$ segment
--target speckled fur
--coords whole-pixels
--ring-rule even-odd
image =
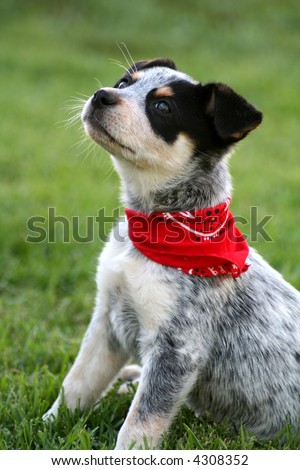
[[[242,423],[260,438],[273,438],[287,422],[297,429],[300,415],[300,294],[274,270],[251,248],[249,258],[251,268],[237,279],[226,276],[214,278],[203,278],[187,275],[144,258],[132,245],[127,235],[127,222],[121,221],[117,231],[124,236],[123,242],[113,234],[100,256],[97,277],[98,291],[94,313],[77,358],[63,384],[65,402],[72,410],[80,400],[80,407],[92,405],[111,382],[131,356],[138,359],[143,366],[138,389],[127,417],[119,433],[116,449],[127,449],[134,441],[136,447],[142,446],[144,435],[152,447],[158,446],[162,433],[167,430],[181,405],[186,402],[198,413],[209,411],[216,420],[228,419],[237,426]],[[133,166],[133,156],[120,149],[115,141],[108,143],[97,128],[91,129],[85,119],[91,105],[90,99],[83,113],[86,130],[94,139],[96,132],[98,142],[110,151],[123,185],[123,199],[127,207],[148,212],[156,210],[187,210],[211,206],[223,202],[231,190],[227,161],[231,145],[225,146],[223,154],[208,151],[204,156],[192,154],[186,145],[183,166],[177,154],[174,171],[169,179],[164,162],[160,164],[158,153],[153,168],[147,153],[146,161]],[[177,78],[195,83],[192,79],[166,66],[144,68],[138,75],[138,81],[124,91],[117,89],[118,96],[126,101],[125,110],[129,113],[128,100],[133,99],[136,106],[143,107],[144,96],[154,86],[167,86]],[[163,151],[167,144],[152,131],[147,118],[143,117],[148,137],[158,141],[153,147]],[[45,417],[56,416],[62,398],[61,394]],[[127,139],[126,130],[125,119],[122,123],[122,142]],[[135,136],[128,138],[128,146],[135,147]],[[119,124],[110,118],[112,129]],[[127,116],[127,122],[134,120],[134,116]]]

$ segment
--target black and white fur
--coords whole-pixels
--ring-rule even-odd
[[[98,291],[94,313],[75,363],[63,383],[63,391],[45,416],[57,415],[62,398],[71,410],[80,402],[82,408],[93,405],[130,358],[137,358],[142,366],[140,381],[131,407],[118,436],[116,449],[126,449],[134,442],[136,447],[142,446],[144,435],[152,448],[158,446],[162,433],[167,430],[181,405],[188,404],[198,413],[209,411],[217,421],[228,417],[237,425],[241,424],[261,438],[272,438],[288,423],[297,428],[300,416],[300,294],[290,285],[251,248],[249,258],[251,268],[237,279],[226,276],[207,278],[184,274],[175,269],[152,262],[135,249],[128,238],[126,221],[122,221],[116,229],[124,238],[123,242],[112,234],[100,256],[97,277]],[[164,58],[135,63],[113,88],[101,88],[86,103],[81,114],[85,129],[89,136],[111,153],[113,163],[122,180],[123,200],[126,207],[149,213],[155,211],[185,211],[213,206],[225,201],[232,191],[227,161],[234,144],[261,123],[262,114],[227,86],[219,83],[202,84],[176,69],[174,63]]]

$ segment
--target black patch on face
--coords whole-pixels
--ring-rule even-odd
[[[198,152],[204,152],[216,149],[224,148],[224,142],[218,136],[214,128],[212,121],[206,110],[207,106],[207,99],[201,85],[197,85],[181,80],[165,85],[173,91],[173,96],[159,97],[155,94],[158,89],[154,89],[147,95],[146,102],[146,112],[152,127],[156,134],[163,138],[167,143],[171,144],[175,142],[181,132],[185,134],[193,141]],[[166,103],[169,107],[170,113],[161,112],[158,107],[161,102]]]
[[[204,85],[200,83],[194,84],[184,80],[179,80],[165,85],[172,91],[172,96],[156,96],[156,88],[148,93],[146,100],[146,111],[152,127],[156,134],[163,138],[167,143],[171,144],[175,142],[181,132],[185,134],[195,143],[195,154],[218,157],[223,156],[231,145],[244,138],[247,134],[258,126],[262,119],[262,113],[227,86],[219,83],[213,83]],[[169,107],[169,112],[165,111]]]

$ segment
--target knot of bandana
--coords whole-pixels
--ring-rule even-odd
[[[249,247],[243,235],[236,226],[233,215],[229,210],[231,199],[229,198],[225,202],[211,208],[182,212],[154,212],[149,215],[129,209],[125,209],[128,222],[128,235],[133,244],[143,255],[160,264],[175,268],[187,274],[203,277],[210,277],[224,275],[235,277],[239,276],[248,269],[250,265],[246,263],[249,252]]]

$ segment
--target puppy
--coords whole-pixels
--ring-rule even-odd
[[[288,423],[295,428],[299,426],[300,408],[300,294],[261,258],[253,249],[249,249],[229,210],[231,185],[227,162],[234,145],[260,124],[263,115],[234,91],[221,83],[202,84],[178,70],[173,62],[167,59],[154,59],[133,64],[115,86],[98,90],[86,103],[82,112],[82,120],[87,134],[110,153],[121,180],[126,216],[116,227],[100,256],[97,277],[98,292],[93,316],[74,364],[63,383],[63,390],[45,417],[56,417],[62,398],[72,411],[79,403],[81,408],[93,405],[129,359],[135,357],[143,366],[137,391],[116,443],[117,450],[143,446],[145,436],[150,447],[157,447],[163,432],[167,430],[182,404],[187,404],[198,413],[209,411],[216,420],[228,418],[238,426],[242,424],[260,438],[272,438]]]

